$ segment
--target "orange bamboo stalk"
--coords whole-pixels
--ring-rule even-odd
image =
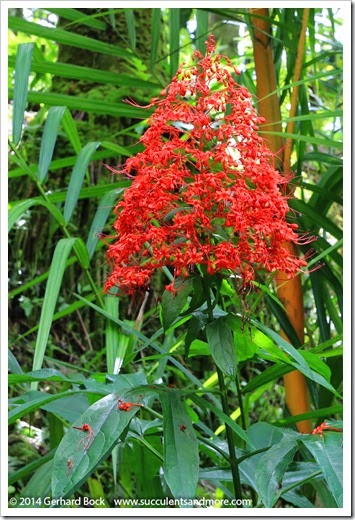
[[[265,118],[267,122],[260,128],[281,132],[281,116],[277,93],[277,87],[270,34],[269,13],[268,8],[250,9],[252,23],[254,30],[253,41],[255,65],[257,80],[257,94],[259,99],[258,110],[259,114]],[[300,278],[296,277],[291,280],[287,280],[285,273],[279,272],[276,276],[277,292],[279,300],[283,303],[290,322],[293,326],[301,342],[304,343],[304,313],[302,288]],[[296,415],[310,411],[308,390],[305,377],[299,371],[294,371],[284,376],[284,383],[287,407],[292,415]],[[269,146],[275,155],[276,166],[281,167],[283,158],[283,139],[279,136],[269,136]],[[298,52],[294,81],[296,76],[300,71],[299,63],[302,62],[304,39],[305,30],[307,26],[308,14],[304,18],[300,41]],[[301,433],[310,433],[312,429],[311,423],[308,419],[295,424]],[[298,255],[296,247],[292,244],[284,244],[293,254]],[[287,160],[288,174],[290,170],[290,160],[291,152],[286,153]],[[293,104],[294,110],[298,92],[295,92]],[[287,146],[292,150],[292,141],[288,141]],[[281,336],[290,341],[282,330]],[[271,126],[270,122],[280,122]],[[269,96],[270,92],[274,92],[273,96]]]

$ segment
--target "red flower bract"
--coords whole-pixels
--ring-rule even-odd
[[[258,134],[258,125],[263,121],[252,106],[250,93],[232,78],[233,68],[228,58],[215,54],[214,38],[209,37],[206,55],[194,52],[195,66],[185,69],[180,68],[172,81],[150,105],[157,108],[149,120],[149,127],[140,140],[146,146],[144,151],[127,160],[122,173],[135,178],[115,210],[118,217],[114,226],[117,233],[117,241],[109,246],[107,257],[113,269],[105,285],[105,292],[117,285],[122,292],[130,294],[147,287],[153,272],[164,265],[172,267],[176,276],[187,276],[195,264],[205,265],[209,274],[219,272],[232,273],[239,276],[244,286],[254,279],[255,270],[262,269],[269,271],[282,270],[291,278],[306,264],[306,260],[291,256],[282,243],[297,242],[296,225],[287,223],[288,203],[278,187],[286,180],[273,168],[272,154]],[[170,283],[169,290],[175,290]]]

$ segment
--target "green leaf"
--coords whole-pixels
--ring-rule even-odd
[[[107,320],[105,333],[106,351],[106,361],[108,373],[113,374],[118,374],[122,365],[128,343],[128,336],[124,335],[116,324],[111,320]],[[114,318],[118,319],[119,301],[118,296],[111,295],[105,295],[105,310]],[[120,350],[121,356],[117,355]]]
[[[250,329],[244,325],[242,321],[239,317],[232,315],[228,315],[227,320],[227,325],[233,332],[234,339],[235,349],[237,356],[238,362],[244,361],[244,360],[252,358],[260,350],[259,344],[254,341],[259,332],[255,329]]]
[[[9,379],[12,374],[16,375],[20,375],[24,373],[21,367],[13,353],[12,353],[10,349],[8,349],[8,369],[10,373],[8,377]]]
[[[288,438],[278,443],[268,450],[260,459],[257,464],[255,476],[255,479],[260,500],[261,500],[266,508],[272,508],[282,493],[281,483],[287,467],[292,460],[297,449],[296,439],[292,444]]]
[[[14,86],[13,107],[12,136],[12,141],[16,146],[20,141],[28,93],[28,83],[30,72],[34,43],[26,43],[24,44],[20,44],[17,51],[15,69],[15,81]]]
[[[341,433],[328,431],[330,432],[324,432],[323,436],[315,435],[310,435],[301,439],[303,443],[313,456],[318,463],[328,485],[330,491],[338,506],[338,507],[343,508],[343,486],[342,482],[343,468],[343,454],[342,445],[343,437]]]
[[[17,470],[13,472],[9,473],[8,480],[8,484],[9,486],[20,480],[24,479],[27,475],[33,475],[34,471],[45,463],[53,458],[55,450],[51,450],[48,454],[42,455],[40,459],[36,460]]]
[[[88,478],[95,469],[111,452],[123,431],[128,425],[132,418],[138,411],[140,407],[134,407],[130,410],[126,411],[119,410],[116,394],[109,394],[92,405],[78,420],[75,426],[80,427],[84,424],[88,424],[93,432],[88,438],[90,432],[82,431],[72,428],[67,431],[55,454],[53,461],[52,484],[52,494],[54,498],[67,497],[73,494]]]
[[[64,130],[67,135],[70,142],[74,150],[77,155],[79,154],[82,148],[80,137],[78,131],[76,122],[74,120],[72,115],[66,107],[62,120],[62,125]],[[55,167],[55,164],[52,164],[51,167],[52,171]],[[76,162],[77,157],[75,157]]]
[[[71,250],[79,239],[75,238],[67,238],[59,240],[57,244],[54,253],[46,288],[39,325],[39,329],[37,337],[33,362],[33,370],[41,369],[42,365],[53,317],[54,311],[62,281],[67,259]]]
[[[201,398],[196,395],[191,395],[190,397],[196,404],[204,409],[209,408],[223,423],[228,424],[235,434],[241,439],[249,446],[252,448],[254,448],[253,442],[248,436],[246,432],[229,416],[225,414],[221,409],[213,405],[206,399]]]
[[[210,351],[208,343],[198,339],[194,339],[191,343],[188,357],[199,356],[206,356],[210,355]]]
[[[157,58],[159,43],[160,39],[161,23],[161,8],[153,8],[152,11],[151,39],[150,44],[151,45],[150,60],[151,68],[154,69]]]
[[[209,29],[208,21],[209,15],[207,11],[200,9],[196,9],[196,48],[204,55],[206,50],[205,43],[204,43],[207,38]]]
[[[251,320],[252,323],[256,325],[259,329],[269,336],[281,349],[279,352],[271,346],[267,349],[275,358],[275,360],[280,360],[287,363],[291,363],[295,368],[301,372],[308,378],[323,386],[339,397],[341,398],[341,396],[325,378],[310,368],[301,353],[275,332],[262,324],[256,320]],[[285,352],[289,357],[284,357]]]
[[[11,207],[9,211],[8,222],[8,231],[10,231],[14,225],[17,220],[29,209],[33,206],[41,205],[45,207],[53,216],[57,221],[60,226],[64,226],[65,224],[64,218],[62,214],[58,208],[53,204],[44,200],[38,199],[27,199],[27,200],[20,202],[12,207]]]
[[[321,212],[313,208],[308,204],[300,200],[294,199],[290,199],[289,206],[293,209],[299,212],[306,217],[313,226],[317,226],[317,228],[322,228],[336,238],[337,240],[341,239],[343,234],[342,231],[333,221],[321,214]]]
[[[117,199],[124,189],[116,189],[118,190],[113,190],[106,193],[101,200],[96,212],[90,228],[86,245],[88,252],[90,260],[91,259],[95,251],[98,240],[99,240],[98,235],[101,232],[105,225],[108,217],[112,212],[114,203]]]
[[[125,10],[125,14],[127,29],[130,46],[134,51],[136,47],[136,33],[135,22],[134,13],[133,9],[130,9],[126,8]]]
[[[175,293],[165,290],[162,297],[161,309],[162,313],[162,324],[165,331],[170,327],[179,316],[187,301],[187,297],[191,292],[193,287],[191,279],[183,280],[179,279],[175,281],[174,286],[177,292]]]
[[[42,103],[51,106],[65,106],[71,110],[78,110],[98,114],[109,115],[113,117],[128,117],[144,119],[148,118],[153,113],[152,109],[146,108],[142,108],[123,103],[117,102],[114,104],[111,102],[100,101],[99,104],[96,99],[89,99],[82,96],[74,96],[49,92],[43,92],[29,91],[27,97],[29,102],[38,103]],[[10,88],[8,92],[9,99],[12,99],[14,95],[14,91]]]
[[[181,399],[177,392],[172,391],[165,394],[160,394],[160,398],[163,411],[164,455],[164,477],[172,493],[175,498],[195,498],[199,472],[199,461],[198,444],[191,420]]]
[[[54,369],[41,369],[25,373],[17,374],[9,374],[8,379],[8,385],[26,382],[41,381],[43,380],[48,381],[57,381],[75,383],[81,384],[83,380],[79,379],[76,380],[68,378],[60,372]]]
[[[60,44],[87,50],[97,53],[105,54],[113,57],[116,56],[130,60],[131,60],[133,55],[130,51],[126,50],[121,47],[116,45],[112,45],[100,40],[86,37],[75,32],[71,32],[58,28],[50,28],[43,25],[27,21],[21,18],[10,16],[8,18],[9,28],[13,30],[23,32],[23,33],[37,36],[54,41]]]
[[[56,14],[62,18],[76,22],[81,25],[104,31],[107,29],[107,24],[103,21],[99,20],[92,15],[86,15],[82,12],[76,9],[66,8],[54,8],[46,8],[46,11],[52,12],[52,13]]]
[[[47,394],[42,392],[42,395],[22,404],[16,404],[15,408],[9,411],[8,418],[8,424],[11,425],[12,424],[22,417],[29,414],[34,411],[39,409],[44,405],[53,401],[64,397],[71,396],[76,393],[86,393],[86,391],[80,390],[76,391],[68,391],[55,394]],[[102,395],[102,392],[96,392],[99,393]]]
[[[226,322],[225,317],[221,317],[206,326],[206,334],[212,357],[213,357],[214,361],[223,373],[229,376],[233,379],[235,379],[237,372],[237,358],[234,346],[233,336],[231,331]]]
[[[51,74],[60,77],[71,79],[85,80],[96,83],[107,84],[125,87],[137,87],[137,78],[126,74],[121,74],[105,70],[99,70],[94,68],[75,65],[70,63],[52,62],[44,60],[37,62],[33,60],[31,64],[31,71],[43,74]],[[157,83],[139,78],[139,89],[158,90],[161,86]],[[9,56],[8,61],[8,65],[10,68],[15,66],[15,56]],[[160,8],[156,10],[160,12]]]
[[[259,131],[262,136],[272,135],[279,136],[285,138],[290,138],[297,142],[299,141],[304,142],[308,142],[313,145],[320,145],[326,148],[330,148],[341,149],[344,147],[342,142],[324,138],[318,138],[313,136],[309,136],[300,134],[293,134],[285,132]]]
[[[66,108],[62,106],[60,107],[52,107],[49,109],[42,137],[38,167],[38,179],[41,184],[44,181],[47,175],[52,158],[55,145],[58,133],[59,126]]]
[[[78,157],[72,172],[67,192],[64,209],[64,217],[66,224],[69,223],[77,202],[82,185],[85,173],[90,162],[92,155],[100,144],[99,142],[90,142],[92,143],[87,143],[81,151]]]
[[[176,72],[178,68],[179,62],[180,38],[180,8],[169,8],[169,35],[170,51],[169,55],[170,61],[170,73],[171,79]]]

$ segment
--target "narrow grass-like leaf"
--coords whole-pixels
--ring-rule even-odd
[[[42,310],[39,325],[39,329],[37,337],[33,362],[33,370],[39,370],[42,366],[43,360],[46,349],[54,311],[62,281],[62,279],[66,265],[67,258],[77,239],[75,238],[65,238],[58,242],[54,252],[42,307]]]
[[[196,395],[191,395],[190,397],[192,401],[193,401],[199,406],[204,409],[208,408],[224,423],[228,425],[238,437],[242,440],[249,446],[254,449],[253,443],[246,433],[231,417],[227,415],[219,408],[210,403],[210,401],[202,398]]]
[[[116,363],[118,349],[120,349],[121,345],[120,337],[122,334],[118,325],[113,322],[113,320],[107,320],[105,333],[106,349],[106,358],[107,370],[109,374],[118,374],[122,365],[126,348],[121,354],[120,359]],[[105,309],[113,318],[117,319],[118,317],[119,300],[117,296],[109,295],[105,295]]]
[[[21,137],[22,127],[24,119],[24,114],[26,106],[28,94],[28,84],[31,66],[32,55],[33,51],[34,43],[25,43],[19,45],[17,51],[15,67],[15,79],[13,99],[13,109],[12,132],[12,141],[16,146],[19,142]]]
[[[55,145],[57,138],[59,126],[66,108],[62,106],[60,107],[52,107],[49,109],[42,137],[41,144],[38,167],[38,179],[41,184],[44,181],[47,175],[50,164],[52,160]]]
[[[36,397],[30,401],[17,405],[9,411],[8,418],[8,424],[11,425],[19,419],[37,410],[42,406],[55,400],[70,396],[77,393],[87,393],[87,390],[72,390],[53,394],[48,394],[44,393],[39,397],[37,397],[37,393],[35,392]],[[96,392],[102,396],[102,392]]]
[[[122,117],[128,117],[146,119],[152,113],[152,109],[141,108],[118,102],[112,105],[112,102],[99,101],[92,99],[88,99],[81,96],[75,96],[46,92],[40,92],[30,91],[28,94],[28,101],[36,103],[43,103],[52,106],[65,106],[69,109],[74,110],[79,110],[101,114]],[[9,88],[9,99],[12,99],[13,95],[13,90]]]
[[[300,421],[311,419],[317,419],[321,418],[323,419],[330,416],[338,414],[342,414],[343,410],[343,405],[334,405],[326,408],[322,408],[294,416],[291,416],[274,422],[273,425],[278,426],[286,426],[290,424],[294,424]]]
[[[31,64],[31,71],[43,74],[51,74],[60,77],[71,79],[86,80],[97,83],[108,84],[126,87],[137,87],[137,78],[126,74],[120,74],[110,71],[101,70],[93,68],[76,65],[68,63],[57,62],[53,63],[45,60],[37,61],[33,60]],[[139,77],[139,89],[155,90],[160,88],[159,84]],[[8,59],[8,64],[9,68],[15,67],[15,56],[10,55]]]
[[[205,43],[204,43],[207,38],[209,28],[208,23],[208,19],[209,15],[208,12],[197,8],[196,13],[196,48],[203,54],[205,54]]]
[[[62,120],[62,125],[65,132],[76,154],[79,154],[82,147],[80,137],[78,131],[77,126],[69,110],[66,107]],[[54,169],[55,165],[51,164],[51,169]],[[77,158],[75,156],[75,161]]]
[[[8,350],[8,369],[10,373],[8,377],[11,377],[11,374],[15,375],[19,375],[23,374],[23,371],[16,358],[9,348]]]
[[[87,143],[81,151],[77,159],[76,163],[72,172],[67,192],[64,209],[64,219],[67,224],[70,220],[76,205],[82,185],[86,170],[90,162],[92,155],[100,144],[99,142],[90,142],[92,143]]]
[[[289,206],[299,212],[305,217],[313,224],[313,229],[315,224],[318,228],[322,228],[329,233],[339,240],[342,238],[343,234],[341,229],[333,222],[328,218],[313,208],[308,204],[300,200],[294,199],[290,199]]]
[[[82,382],[81,378],[76,379],[72,379],[67,377],[57,370],[53,369],[42,369],[34,371],[18,374],[9,374],[8,379],[8,383],[9,385],[27,382],[42,381],[57,381],[81,384]]]
[[[62,214],[58,208],[53,204],[44,200],[38,199],[28,199],[18,203],[10,208],[8,218],[8,231],[10,231],[14,225],[17,220],[29,209],[33,206],[41,205],[45,207],[53,216],[57,221],[59,225],[63,226],[65,223],[64,218]]]
[[[293,327],[286,313],[275,301],[275,300],[268,295],[266,295],[265,300],[269,308],[278,321],[282,329],[285,333],[291,343],[297,348],[301,347],[301,343],[298,336]]]
[[[176,72],[179,64],[180,35],[180,8],[169,8],[169,37],[170,51],[169,55],[170,61],[170,73],[171,79]]]
[[[152,8],[152,18],[151,37],[150,46],[151,44],[150,60],[151,68],[154,69],[155,64],[157,60],[158,48],[160,39],[161,13],[161,8]]]
[[[117,155],[122,155],[128,157],[132,155],[132,152],[127,148],[117,144],[107,141],[101,142],[102,147],[112,151],[116,152]]]
[[[105,226],[108,216],[112,213],[114,204],[117,200],[119,196],[123,189],[118,189],[106,193],[101,200],[96,212],[90,228],[86,245],[88,252],[90,260],[91,259],[95,251],[97,243],[99,239],[99,234]]]
[[[127,30],[130,46],[134,51],[136,47],[136,35],[135,20],[134,13],[133,9],[130,9],[126,8],[125,11],[125,16],[127,28]]]
[[[88,268],[90,264],[90,260],[88,254],[88,252],[86,246],[83,241],[79,238],[77,238],[75,243],[74,244],[74,250],[80,264],[84,269],[88,269]]]
[[[115,319],[103,309],[93,303],[87,299],[77,294],[74,295],[79,299],[84,302],[89,306],[107,318],[110,319],[119,325],[126,334],[131,334],[140,340],[144,347],[150,346],[160,354],[166,356],[166,352],[155,342],[156,338],[163,334],[163,329],[158,330],[153,336],[149,338],[129,324],[119,319]],[[205,390],[203,384],[181,363],[173,356],[168,355],[167,358],[171,364],[175,366],[180,371],[199,389]],[[228,416],[224,415],[222,411],[216,408],[220,404],[212,393],[209,398],[212,402],[216,404],[215,408],[217,415],[220,411],[222,415],[222,420],[229,423],[242,438],[248,442],[247,436],[243,436],[243,430],[231,420]]]
[[[324,298],[324,292],[326,289],[323,278],[318,271],[315,271],[310,274],[311,283],[315,302],[318,321],[321,342],[324,342],[330,339],[330,326],[328,322]]]
[[[280,349],[290,357],[290,363],[308,378],[323,386],[339,397],[341,397],[339,394],[327,380],[320,374],[311,369],[301,354],[293,346],[272,330],[256,320],[250,320],[254,325],[272,339]],[[275,352],[273,346],[270,350],[270,352],[274,357],[278,354]],[[278,358],[284,360],[284,356]],[[268,350],[267,345],[264,350]]]
[[[78,24],[104,31],[107,29],[107,24],[103,21],[98,19],[94,16],[86,15],[82,12],[76,9],[68,8],[46,8],[46,11],[52,12],[52,13],[56,14],[62,18],[75,22]]]
[[[37,468],[41,466],[46,462],[52,459],[56,450],[52,450],[44,455],[42,455],[39,459],[29,463],[17,470],[9,473],[8,480],[8,485],[10,486],[18,481],[23,479],[29,475],[32,475]]]
[[[183,403],[180,396],[175,392],[169,392],[160,396],[163,412],[164,454],[164,477],[172,493],[175,498],[195,498],[199,472],[199,461],[198,444],[191,420]]]
[[[271,381],[275,381],[279,378],[288,373],[294,370],[294,366],[283,364],[276,364],[275,364],[267,368],[257,375],[252,378],[243,389],[243,394],[248,394],[246,393],[252,392],[270,382]]]
[[[76,33],[63,30],[64,29],[46,27],[40,24],[29,22],[21,18],[9,16],[8,19],[10,29],[28,34],[37,36],[54,41],[60,44],[87,50],[97,53],[106,54],[110,56],[116,56],[130,60],[132,57],[132,53],[116,45],[112,45],[96,39],[86,37]]]
[[[299,141],[303,141],[313,145],[319,145],[323,147],[328,148],[342,149],[344,144],[340,141],[335,141],[330,139],[324,138],[320,138],[306,135],[298,134],[294,134],[283,132],[260,131],[260,134],[264,136],[271,135],[275,135],[286,138],[292,138],[295,142]]]

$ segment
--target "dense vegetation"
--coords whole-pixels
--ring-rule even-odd
[[[9,10],[9,105],[12,128],[9,143],[9,493],[14,507],[48,507],[52,498],[54,507],[114,507],[114,498],[228,500],[224,507],[343,507],[342,482],[342,74],[341,15],[336,8],[212,9],[91,9],[47,8]],[[250,190],[252,219],[259,199],[274,189],[268,182],[279,186],[256,219],[265,223],[268,205],[280,199],[268,221],[274,235],[280,231],[285,199],[290,209],[269,267],[260,260],[264,246],[254,222],[250,236],[242,243],[242,228],[232,236],[227,215]],[[196,69],[218,75],[208,99],[216,100],[223,85],[231,89],[225,103],[210,100],[211,142],[194,133],[204,113],[198,107],[205,94],[192,82],[177,104],[150,105],[172,81],[180,65],[193,68],[195,50]],[[265,138],[255,149],[254,168],[246,183],[230,173],[243,155],[251,156],[250,140],[242,150],[235,107],[249,139]],[[214,35],[224,72],[203,62],[209,35]],[[158,213],[161,192],[149,188],[167,182],[171,172],[171,212]],[[145,243],[125,257],[115,237],[117,231]],[[201,191],[186,195],[207,156],[210,170]],[[189,249],[193,225],[199,226],[202,249]],[[229,172],[218,189],[208,191],[208,181],[225,170]],[[210,219],[206,228],[192,220],[192,205]],[[134,197],[126,195],[138,177],[148,183]],[[145,201],[155,211],[137,232]],[[128,214],[114,230],[116,204]],[[205,201],[228,191],[232,194],[220,204]],[[287,241],[297,227],[298,252]],[[181,158],[185,161],[183,182],[176,180],[182,167],[175,168]],[[139,286],[136,275],[149,270],[149,277]],[[178,119],[167,129],[162,119],[172,122],[174,110]],[[239,191],[237,198],[230,185],[232,176]],[[284,269],[296,276],[285,283]],[[232,257],[238,248],[243,264]],[[297,258],[307,258],[307,268],[303,267]],[[163,254],[166,237],[173,240]],[[194,156],[194,142],[198,141],[199,155]],[[177,258],[190,254],[184,265]],[[252,105],[265,120],[259,121]],[[197,108],[191,110],[193,93]],[[219,124],[225,130],[217,138]],[[290,247],[283,263],[284,247]]]

